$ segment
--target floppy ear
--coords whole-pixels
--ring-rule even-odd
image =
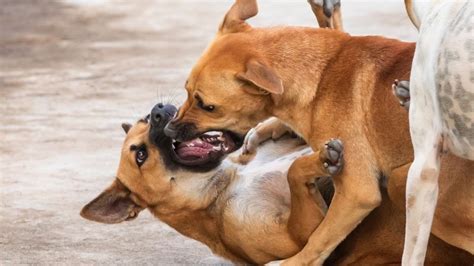
[[[83,207],[80,214],[83,218],[102,223],[111,224],[118,223],[136,218],[138,214],[143,208],[132,201],[130,197],[130,192],[117,178],[113,184],[92,201]]]
[[[225,16],[224,19],[219,28],[219,33],[223,33],[221,34],[243,31],[251,27],[244,21],[254,16],[258,13],[258,8],[256,0],[236,0],[235,2]]]
[[[246,67],[246,73],[237,73],[237,78],[241,80],[249,83],[254,86],[244,86],[244,90],[252,94],[258,94],[262,95],[271,94],[281,95],[284,91],[282,81],[272,68],[252,59],[247,62]]]
[[[126,134],[127,134],[132,126],[130,123],[122,123],[121,125]]]

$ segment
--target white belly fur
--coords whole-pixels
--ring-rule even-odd
[[[312,152],[311,148],[297,144],[301,142],[294,139],[286,138],[275,143],[271,140],[260,146],[256,158],[247,165],[237,170],[238,179],[231,184],[227,192],[230,196],[225,213],[225,221],[223,225],[225,232],[239,232],[228,238],[234,241],[229,245],[236,245],[247,253],[260,258],[265,257],[272,260],[278,255],[287,254],[288,257],[299,248],[291,241],[286,226],[290,211],[290,193],[287,178],[287,173],[290,166],[295,159],[305,154]],[[261,235],[265,231],[265,237],[258,239],[255,235]],[[265,246],[265,251],[261,249]]]

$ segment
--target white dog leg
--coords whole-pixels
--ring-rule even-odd
[[[410,81],[410,107],[409,112],[410,130],[414,151],[414,161],[409,170],[407,181],[406,199],[407,219],[405,235],[405,243],[402,261],[402,265],[423,265],[425,255],[428,241],[430,234],[434,212],[437,200],[439,167],[440,166],[439,155],[440,142],[442,133],[442,126],[440,118],[437,99],[434,94],[434,89],[436,86],[433,79],[428,75],[419,75],[423,73],[430,73],[430,69],[423,65],[415,65],[412,70]],[[426,59],[423,55],[424,50],[417,50],[415,53],[415,59]]]
[[[439,150],[440,140],[439,136],[427,141],[424,148],[419,150],[411,167],[408,174],[407,185],[407,195],[406,193],[407,202],[406,206],[407,210],[407,221],[406,228],[404,252],[402,260],[403,265],[423,265],[430,233],[438,195],[438,181],[440,160],[439,159]]]

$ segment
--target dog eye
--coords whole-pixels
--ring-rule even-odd
[[[208,112],[210,112],[214,111],[215,107],[214,105],[205,105],[202,100],[199,96],[194,97],[196,98],[198,107]]]
[[[214,105],[202,105],[201,108],[206,111],[209,112],[210,112],[214,111],[215,107]]]
[[[143,146],[136,151],[135,156],[136,162],[139,167],[144,163],[148,156],[146,148]]]

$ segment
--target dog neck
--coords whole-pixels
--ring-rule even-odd
[[[226,160],[217,168],[203,173],[191,173],[187,170],[180,170],[171,174],[169,184],[171,188],[170,192],[163,199],[160,203],[153,207],[154,212],[158,213],[161,215],[170,215],[184,211],[205,211],[211,208],[213,204],[221,194],[233,180],[235,176],[236,169],[230,161]]]
[[[206,244],[214,252],[233,261],[241,261],[241,259],[232,254],[222,241],[218,229],[222,202],[227,199],[220,199],[225,197],[227,188],[236,181],[237,175],[237,166],[229,160],[224,160],[218,168],[209,172],[192,174],[188,171],[176,172],[174,176],[170,181],[171,191],[164,201],[149,209],[156,217],[170,226],[180,233],[186,236]]]
[[[271,62],[271,66],[278,74],[283,83],[284,91],[283,95],[272,95],[273,103],[267,110],[271,115],[279,118],[283,121],[309,121],[311,112],[295,112],[293,107],[297,105],[302,110],[308,110],[313,108],[318,88],[326,70],[331,63],[338,55],[345,45],[352,37],[345,33],[333,30],[296,27],[292,28],[292,34],[288,34],[288,28],[284,28],[257,29],[255,30],[269,31],[264,35],[266,38],[260,42],[273,44],[265,47],[264,54],[259,56],[265,58],[267,62]],[[290,125],[294,131],[305,138],[307,137],[307,132],[311,131],[311,123],[299,123],[300,128],[294,128]],[[298,50],[293,48],[298,46]],[[311,62],[309,66],[307,62]]]
[[[369,111],[370,103],[376,87],[383,83],[392,82],[396,78],[406,77],[409,73],[410,59],[413,55],[414,44],[402,42],[375,36],[353,36],[333,30],[296,28],[295,33],[303,31],[305,34],[286,34],[290,37],[274,38],[276,43],[265,51],[264,56],[278,74],[283,83],[284,91],[282,95],[274,95],[273,104],[268,105],[269,113],[286,123],[299,135],[308,141],[317,130],[313,128],[315,116],[322,117],[329,112],[334,101],[339,103],[356,104],[363,110],[350,115],[361,116]],[[312,111],[299,112],[294,110],[295,105],[301,110],[310,110]],[[390,89],[383,90],[384,96],[391,94]],[[347,79],[353,80],[348,87]],[[295,46],[299,49],[284,49]],[[364,117],[356,117],[362,121]],[[360,67],[354,68],[354,64]],[[298,123],[289,123],[299,121]]]

